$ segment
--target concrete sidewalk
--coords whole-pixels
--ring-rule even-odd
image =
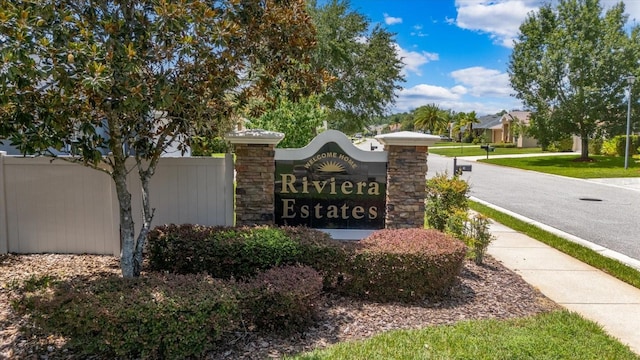
[[[493,223],[489,229],[496,239],[489,246],[487,253],[521,276],[526,281],[552,300],[568,309],[602,325],[606,332],[618,339],[640,355],[640,289],[635,288],[538,241],[499,224]]]

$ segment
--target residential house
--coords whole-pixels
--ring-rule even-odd
[[[498,143],[503,141],[502,124],[500,115],[487,115],[478,118],[479,123],[473,125],[473,131],[476,138],[481,138],[483,143]]]
[[[502,135],[501,142],[508,143],[515,143],[518,148],[538,147],[538,143],[536,139],[532,137],[519,133],[516,129],[516,121],[521,126],[527,127],[530,123],[531,112],[527,111],[511,111],[501,117]]]

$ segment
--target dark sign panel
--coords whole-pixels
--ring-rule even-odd
[[[277,225],[303,225],[314,228],[337,229],[384,229],[386,186],[386,162],[366,162],[356,160],[350,156],[335,142],[328,142],[310,157],[298,160],[276,160],[275,187],[275,217]]]

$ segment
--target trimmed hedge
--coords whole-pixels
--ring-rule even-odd
[[[173,272],[182,274],[206,272],[215,278],[230,279],[247,279],[255,276],[258,272],[279,266],[302,264],[310,266],[322,274],[325,287],[335,286],[346,257],[345,244],[331,239],[329,235],[317,230],[301,227],[270,228],[266,227],[208,227],[187,224],[185,225],[166,225],[153,228],[148,237],[149,266],[152,270]]]
[[[180,359],[190,357],[199,357],[215,347],[215,343],[225,333],[233,330],[239,322],[240,311],[234,288],[221,281],[202,275],[148,274],[136,279],[125,279],[114,276],[95,280],[77,279],[71,282],[60,282],[47,289],[25,294],[18,307],[22,312],[30,312],[35,325],[46,334],[61,334],[69,339],[67,346],[88,357],[98,354],[112,358],[163,358]]]
[[[216,278],[228,279],[233,278],[245,279],[255,276],[258,272],[282,265],[292,265],[297,263],[300,253],[300,246],[280,229],[263,227],[250,228],[246,227],[235,228],[231,227],[206,227],[198,225],[172,225],[158,226],[151,231],[148,238],[149,265],[152,270],[165,271],[184,274],[206,272]]]
[[[270,269],[260,274],[240,287],[241,291],[240,295],[245,319],[262,331],[282,333],[286,334],[302,330],[313,323],[317,314],[318,304],[322,291],[322,278],[318,272],[307,266],[285,266]]]
[[[377,301],[401,301],[410,302],[423,300],[426,296],[443,294],[447,292],[455,282],[462,268],[466,253],[466,246],[460,241],[435,229],[387,229],[377,231],[361,242],[349,261],[349,268],[345,274],[345,280],[340,290],[350,296]]]

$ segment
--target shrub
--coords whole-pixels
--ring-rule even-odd
[[[613,138],[613,142],[614,141],[616,149],[616,156],[625,156],[626,135],[620,135]],[[629,135],[629,155],[632,156],[637,154],[637,150],[640,145],[640,136],[636,135]]]
[[[242,306],[244,310],[245,319],[262,331],[275,331],[281,333],[289,333],[302,330],[313,322],[317,315],[318,303],[322,290],[322,279],[319,273],[310,267],[306,266],[285,266],[270,269],[260,274],[242,286]]]
[[[300,248],[298,263],[310,266],[321,274],[323,278],[324,289],[328,290],[336,287],[346,266],[347,259],[352,247],[358,242],[348,242],[333,240],[327,233],[314,229],[303,227],[281,227],[280,229],[287,234],[287,236],[298,244]]]
[[[473,259],[476,264],[482,264],[487,247],[494,238],[489,231],[489,226],[490,222],[488,218],[479,214],[469,217],[467,211],[460,210],[451,216],[448,221],[446,232],[450,234],[458,239],[463,241],[467,246],[469,250],[469,256]]]
[[[466,251],[465,245],[452,237],[434,229],[387,229],[377,231],[359,243],[360,247],[355,250],[350,261],[350,267],[345,274],[344,285],[339,289],[348,295],[376,301],[402,301],[409,302],[421,300],[427,296],[446,293],[454,283],[461,270]]]
[[[589,142],[589,153],[596,155],[602,155],[603,153],[603,145],[604,141],[601,136],[593,139],[592,138]]]
[[[604,141],[602,145],[602,155],[609,156],[616,156],[617,154],[617,149],[616,140],[615,138],[613,139],[609,139]]]
[[[426,200],[426,207],[425,211],[427,226],[441,231],[445,230],[448,218],[452,214],[457,210],[468,210],[468,204],[467,196],[470,188],[467,182],[461,179],[456,175],[449,179],[446,173],[442,173],[435,176],[427,181]]]
[[[566,138],[561,140],[552,142],[545,148],[543,148],[544,151],[555,152],[568,152],[573,150],[573,139],[571,138]]]
[[[197,225],[165,225],[154,228],[149,235],[149,263],[152,270],[180,273],[193,273],[206,272],[217,278],[250,278],[260,271],[283,265],[304,264],[312,267],[322,274],[325,288],[334,287],[337,282],[344,267],[348,244],[333,240],[325,233],[318,230],[300,227],[269,228],[265,227],[253,228],[205,227]]]
[[[240,228],[236,229],[224,227],[209,227],[188,224],[178,225],[171,224],[157,227],[150,231],[147,245],[150,270],[166,271],[183,274],[207,272],[218,278],[231,278],[233,271],[229,265],[234,262],[232,253],[239,252],[241,243],[237,239],[241,238],[239,233],[247,230]]]
[[[516,144],[514,143],[506,143],[503,142],[499,143],[495,143],[491,144],[492,147],[497,148],[515,148],[516,146]]]
[[[149,257],[151,269],[179,273],[193,273],[206,272],[217,278],[227,279],[234,278],[248,278],[253,276],[258,272],[276,266],[296,263],[300,254],[300,249],[297,243],[289,238],[282,230],[275,228],[260,227],[254,228],[208,227],[188,225],[165,225],[154,228],[149,235]]]
[[[239,307],[233,290],[222,282],[203,275],[169,275],[149,274],[144,277],[133,279],[125,279],[114,276],[96,280],[81,279],[57,283],[51,290],[25,294],[20,302],[22,310],[30,309],[32,318],[40,330],[47,334],[61,334],[69,339],[68,346],[85,355],[127,358],[167,358],[178,359],[201,356],[215,347],[215,343],[225,333],[234,329],[239,319]]]

